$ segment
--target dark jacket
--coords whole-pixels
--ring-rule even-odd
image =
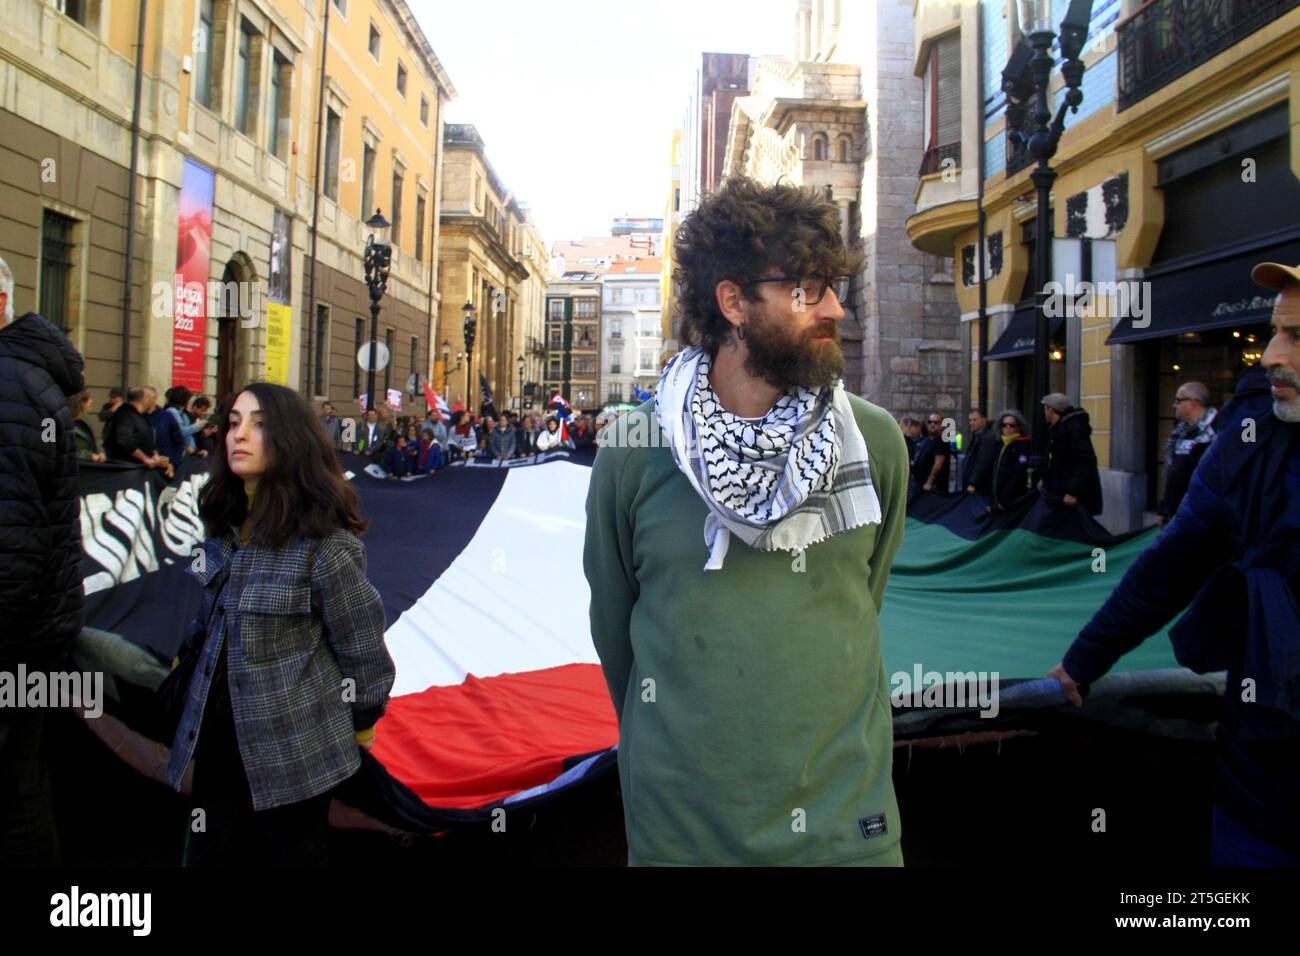
[[[986,425],[983,429],[971,433],[969,447],[963,462],[961,478],[961,487],[962,491],[973,485],[979,495],[988,496],[992,494],[993,467],[1000,450],[1000,437],[994,433],[991,427]]]
[[[912,466],[912,475],[919,491],[929,479],[937,457],[944,455],[944,463],[934,481],[932,488],[933,493],[947,494],[949,485],[949,477],[951,472],[952,454],[950,446],[941,437],[936,439],[925,433],[917,444]]]
[[[1198,422],[1190,423],[1178,422],[1170,436],[1166,466],[1164,495],[1157,512],[1167,520],[1175,514],[1189,486],[1191,477],[1201,458],[1213,440],[1217,413],[1214,408],[1209,408]]]
[[[183,459],[187,442],[175,415],[163,407],[158,406],[146,417],[154,430],[156,451],[175,465],[179,465]]]
[[[1199,671],[1227,669],[1223,717],[1219,724],[1219,775],[1215,800],[1234,821],[1300,854],[1300,679],[1300,615],[1295,602],[1300,592],[1300,425],[1280,422],[1273,416],[1268,395],[1220,412],[1218,437],[1202,458],[1176,516],[1148,548],[1139,555],[1114,592],[1078,636],[1063,660],[1066,671],[1078,682],[1091,682],[1106,672],[1123,655],[1188,609],[1170,634],[1178,661]],[[1241,423],[1248,416],[1256,422],[1255,441],[1243,441]],[[1254,681],[1250,702],[1243,701],[1244,678]]]
[[[356,450],[376,463],[382,462],[387,450],[395,442],[393,430],[387,423],[380,421],[375,422],[375,430],[376,438],[373,443],[369,442],[370,428],[370,423],[363,419],[357,426],[355,436]]]
[[[389,449],[383,460],[385,469],[389,474],[401,477],[412,474],[416,460],[418,460],[418,447],[414,447],[408,442],[407,446],[403,448],[395,446]]]
[[[93,430],[87,422],[80,418],[74,420],[74,433],[78,459],[89,459],[99,451],[98,443]]]
[[[384,712],[396,672],[384,642],[385,613],[379,594],[366,577],[366,548],[356,536],[341,529],[320,540],[299,539],[277,549],[254,544],[237,548],[234,532],[204,541],[202,562],[192,562],[188,570],[204,590],[194,629],[202,647],[172,746],[167,770],[169,783],[177,789],[195,748],[213,673],[224,649],[232,708],[242,760],[255,811],[293,803],[324,793],[356,771],[361,761],[354,731],[371,727]]]
[[[516,445],[515,432],[508,427],[503,429],[498,427],[489,434],[488,444],[492,457],[499,459],[507,459],[514,456]]]
[[[29,313],[0,329],[0,623],[0,667],[8,671],[19,662],[42,668],[54,665],[81,629],[83,612],[80,519],[75,435],[67,398],[83,389],[83,359],[62,332],[38,315]]]
[[[97,414],[97,418],[101,422],[100,433],[101,442],[106,442],[110,424],[116,410],[111,407],[111,403],[105,402],[101,407]]]
[[[205,435],[201,429],[193,433],[191,440],[195,448],[196,453],[206,451],[210,455],[215,451],[217,435]],[[184,413],[191,424],[196,423],[199,416],[188,410]],[[208,414],[209,424],[214,424],[211,411]]]
[[[1029,436],[1021,435],[1011,442],[1001,446],[997,454],[990,479],[991,493],[989,503],[991,507],[1002,506],[1005,510],[1033,490],[1030,479],[1030,461],[1032,442]]]
[[[532,437],[527,429],[522,424],[515,428],[515,454],[522,456],[533,454],[535,450],[531,441]]]
[[[146,416],[129,403],[125,403],[117,409],[109,423],[105,436],[105,450],[108,460],[139,463],[133,454],[138,448],[146,457],[151,457],[155,452],[155,440],[154,431]]]
[[[1048,462],[1044,477],[1045,491],[1058,500],[1069,493],[1092,515],[1100,514],[1102,507],[1102,495],[1097,459],[1090,438],[1092,431],[1087,411],[1081,409],[1072,409],[1050,428],[1048,442]]]

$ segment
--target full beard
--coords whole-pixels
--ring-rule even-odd
[[[751,310],[746,330],[747,355],[744,368],[751,374],[779,388],[800,387],[816,390],[833,385],[843,377],[844,359],[839,340],[838,323],[830,323],[831,336],[817,336],[818,327],[814,325],[795,337],[787,334],[781,320],[767,317],[756,304]]]

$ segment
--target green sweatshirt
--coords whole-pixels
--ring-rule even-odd
[[[723,570],[703,571],[708,554],[702,534],[707,508],[675,465],[649,400],[605,429],[594,467],[588,496],[584,569],[591,588],[590,628],[620,723],[619,766],[631,865],[901,865],[900,824],[892,783],[892,713],[880,647],[879,616],[887,577],[904,530],[908,463],[904,438],[887,412],[851,394],[849,399],[866,444],[884,521],[835,535],[798,553],[754,551],[733,535]]]

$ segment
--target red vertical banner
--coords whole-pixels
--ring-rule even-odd
[[[197,393],[204,389],[207,289],[211,248],[214,172],[186,158],[178,207],[178,245],[173,314],[174,324],[172,385],[184,385]]]

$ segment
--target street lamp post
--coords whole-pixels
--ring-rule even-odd
[[[375,214],[364,223],[372,230],[365,247],[364,262],[365,280],[369,291],[371,316],[367,387],[367,410],[378,407],[375,396],[375,376],[378,356],[377,323],[381,300],[386,289],[391,261],[391,248],[387,241],[387,233],[391,225],[378,208]]]
[[[456,366],[450,366],[450,342],[445,339],[442,348],[444,376],[442,385],[444,399],[450,403],[451,399],[448,391],[450,374],[460,369],[464,363],[465,352],[459,350],[456,354],[457,362]]]
[[[1064,131],[1066,112],[1077,111],[1084,98],[1081,86],[1085,68],[1081,56],[1087,38],[1093,0],[1072,0],[1062,22],[1059,37],[1065,93],[1063,101],[1053,118],[1050,96],[1051,73],[1055,62],[1049,52],[1056,37],[1052,25],[1050,0],[1018,0],[1020,24],[1034,55],[1028,59],[1023,49],[1014,52],[1008,70],[1003,73],[1003,88],[1008,97],[1007,121],[1010,134],[1027,149],[1028,155],[1037,163],[1031,175],[1037,194],[1035,269],[1037,278],[1033,376],[1035,405],[1032,455],[1039,475],[1046,452],[1047,426],[1041,398],[1048,393],[1050,380],[1050,324],[1045,287],[1051,275],[1051,190],[1057,175],[1050,165]],[[1026,65],[1029,78],[1027,82],[1023,69]]]
[[[518,380],[517,378],[518,390],[518,409],[521,416],[523,411],[523,377],[525,361],[524,357],[521,353],[517,358]]]
[[[476,328],[475,308],[472,302],[467,301],[462,309],[465,316],[463,329],[465,344],[466,368],[466,391],[465,396],[467,408],[472,416],[473,404],[470,391],[473,356],[473,350]]]

